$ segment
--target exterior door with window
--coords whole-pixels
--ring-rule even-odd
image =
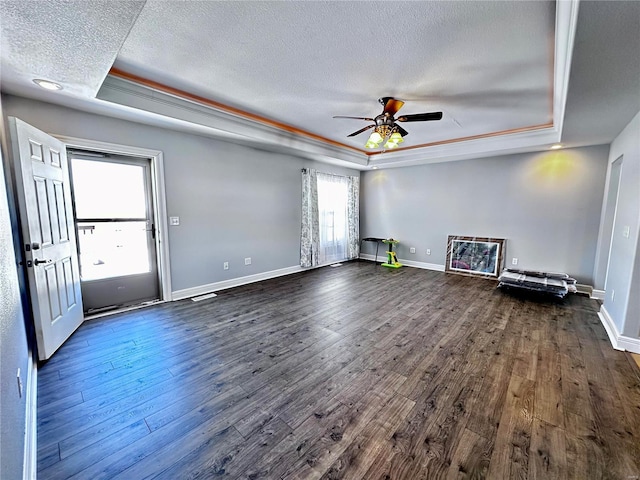
[[[68,166],[64,144],[56,139],[14,117],[8,117],[15,167],[19,209],[26,267],[39,359],[47,360],[80,325],[84,320],[80,283],[76,239],[74,226]]]
[[[150,159],[114,156],[96,153],[71,151],[69,155],[71,166],[80,258],[80,272],[85,312],[91,313],[134,305],[156,300],[160,298],[155,237],[155,226],[151,196]]]

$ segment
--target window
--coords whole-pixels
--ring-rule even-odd
[[[301,240],[301,266],[307,267],[344,260],[357,258],[359,254],[359,177],[342,176],[320,173],[312,169],[302,169],[302,217]]]
[[[348,259],[348,230],[347,226],[348,206],[348,186],[347,177],[317,173],[318,191],[319,235],[319,260],[320,264]]]

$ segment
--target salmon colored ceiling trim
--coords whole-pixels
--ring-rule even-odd
[[[299,129],[290,125],[273,120],[230,106],[162,84],[112,67],[109,73],[111,75],[126,80],[185,99],[186,99],[241,117],[288,132],[304,136],[332,145],[352,150],[361,153],[365,153],[363,150],[338,142],[304,130]]]
[[[481,139],[511,134],[528,132],[553,127],[553,122],[535,126],[512,129],[471,136],[439,141],[435,142],[416,145],[399,148],[395,148],[390,151],[395,152],[427,147],[450,144],[460,142]],[[369,156],[379,155],[390,152],[386,151],[364,152]]]
[[[310,132],[233,107],[156,82],[112,67],[109,73],[110,75],[170,94],[181,98],[186,99],[260,123],[271,126],[284,131],[305,136],[324,143],[362,153],[370,157],[383,154],[388,151],[370,151],[361,149],[332,140]],[[396,152],[447,144],[511,134],[538,130],[553,127],[553,121],[546,124],[507,130],[434,142],[398,148],[391,150]]]

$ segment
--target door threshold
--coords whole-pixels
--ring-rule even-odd
[[[151,301],[143,302],[143,303],[134,305],[119,307],[115,307],[112,309],[86,314],[85,312],[84,320],[92,320],[109,316],[125,312],[136,310],[163,303],[167,302],[163,300],[153,300]]]

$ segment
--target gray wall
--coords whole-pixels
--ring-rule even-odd
[[[640,111],[612,143],[609,156],[609,165],[622,156],[623,160],[618,195],[618,201],[613,228],[610,258],[607,253],[608,243],[603,241],[598,254],[609,258],[607,271],[606,292],[604,307],[614,322],[619,332],[626,336],[640,338],[640,308],[638,304],[640,296],[640,268],[638,260],[640,245],[639,239],[640,219]],[[624,236],[624,228],[629,227],[629,237]],[[608,232],[602,230],[601,237],[606,236]]]
[[[21,479],[23,475],[23,466],[25,441],[26,401],[27,374],[31,358],[28,346],[16,267],[16,258],[14,248],[4,169],[0,167],[0,479]],[[24,392],[21,399],[18,394],[16,375],[18,367],[21,371],[21,376],[24,386]],[[3,145],[0,154],[0,165],[6,158],[6,145],[3,128],[1,137]]]
[[[299,265],[299,242],[301,218],[301,168],[310,166],[324,171],[358,176],[358,171],[325,165],[284,154],[273,153],[195,135],[163,129],[92,114],[13,96],[5,96],[5,115],[18,117],[45,132],[163,151],[168,215],[180,217],[180,225],[169,229],[170,260],[173,291],[200,286],[221,281]],[[244,266],[244,257],[252,257],[252,265]],[[230,262],[230,270],[223,270],[224,261]]]
[[[512,256],[518,258],[518,267],[546,271],[563,271],[575,277],[579,283],[592,285],[594,262],[607,164],[608,145],[539,153],[523,154],[393,169],[369,171],[361,176],[361,236],[392,237],[399,239],[398,258],[438,265],[445,265],[447,235],[455,235],[506,238],[506,266],[510,266]],[[363,251],[373,253],[371,246],[363,246]],[[411,246],[416,248],[416,254],[408,253]],[[431,256],[426,255],[426,249],[431,249]]]

